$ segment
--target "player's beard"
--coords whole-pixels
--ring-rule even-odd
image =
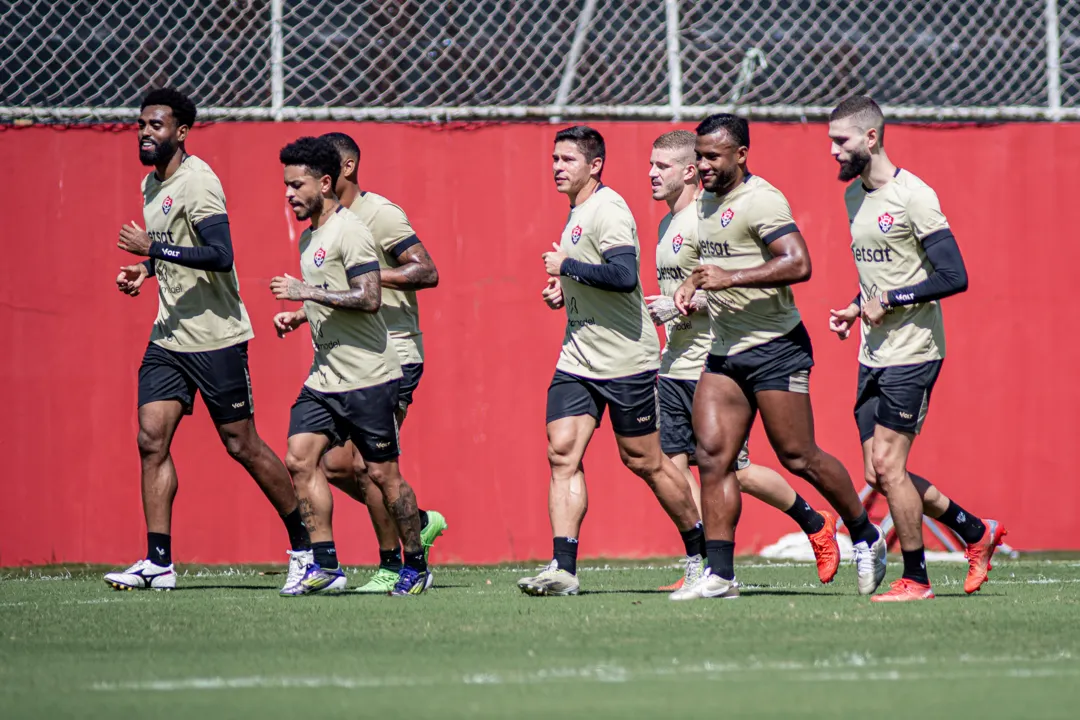
[[[140,140],[139,158],[141,163],[145,166],[153,166],[168,162],[178,149],[178,143],[174,141],[170,140],[160,143],[150,140],[149,141],[155,145],[151,150],[143,150],[141,146],[143,141]]]
[[[738,176],[738,166],[733,166],[723,170],[712,170],[712,176],[707,182],[703,182],[704,189],[714,193],[721,193],[733,185]]]
[[[296,215],[298,220],[308,220],[322,207],[322,199],[321,195],[317,195],[310,201],[304,201],[302,211]]]
[[[871,157],[869,151],[864,149],[858,149],[852,153],[849,160],[839,162],[840,166],[838,177],[840,181],[849,181],[861,175],[863,171],[870,161]]]

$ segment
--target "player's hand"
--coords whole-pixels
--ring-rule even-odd
[[[837,335],[840,340],[846,340],[849,336],[855,321],[859,318],[861,311],[859,304],[852,303],[842,310],[830,309],[829,329]]]
[[[551,276],[560,276],[562,263],[567,259],[568,255],[562,251],[557,243],[553,243],[554,251],[543,253],[542,258],[545,264],[545,271]]]
[[[305,299],[305,295],[304,290],[306,287],[302,281],[286,274],[282,276],[273,277],[270,284],[270,288],[277,300],[284,300],[301,301]]]
[[[561,309],[564,305],[564,301],[560,279],[556,277],[549,277],[546,286],[542,292],[542,296],[548,307],[554,310]]]
[[[307,321],[306,314],[303,310],[298,311],[287,311],[278,313],[274,316],[273,321],[277,334],[279,338],[284,338],[286,334],[298,328]]]
[[[693,300],[696,289],[692,282],[692,275],[678,288],[673,298],[674,304],[679,313],[685,316],[690,315],[693,311]]]
[[[119,233],[118,248],[138,256],[148,257],[151,244],[151,240],[145,231],[133,220],[130,225],[127,224],[123,225]]]
[[[695,288],[708,291],[721,291],[732,287],[734,274],[715,265],[705,264],[699,266],[694,269],[689,279]]]
[[[135,265],[125,266],[121,267],[120,272],[116,279],[116,283],[120,291],[132,297],[139,296],[141,286],[149,275],[146,266],[140,263]]]
[[[864,304],[861,315],[864,322],[876,327],[881,325],[887,311],[882,305],[880,301],[880,296],[874,296],[870,301]]]
[[[651,296],[646,299],[646,306],[650,316],[656,326],[660,326],[677,317],[680,313],[676,307],[673,298],[661,295],[662,296]]]
[[[694,293],[691,303],[691,313],[705,312],[708,308],[708,298],[707,293],[700,291]]]

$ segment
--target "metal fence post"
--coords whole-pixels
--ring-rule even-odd
[[[1061,121],[1061,88],[1060,65],[1060,43],[1057,0],[1046,0],[1046,11],[1045,15],[1046,29],[1048,109],[1050,119],[1055,122]]]
[[[597,0],[584,0],[583,8],[579,17],[566,65],[558,89],[555,103],[557,107],[562,108],[566,107],[576,74],[576,68],[580,59],[597,4]],[[550,121],[557,122],[561,121],[561,116],[553,116]]]
[[[672,121],[677,122],[681,121],[682,105],[682,84],[680,35],[679,28],[680,20],[678,0],[665,0],[666,12],[666,26],[667,56],[669,87],[669,103],[671,107]]]
[[[270,65],[271,97],[271,107],[273,119],[280,122],[283,118],[284,88],[284,74],[283,70],[284,54],[283,29],[282,25],[284,0],[271,0],[271,61]]]

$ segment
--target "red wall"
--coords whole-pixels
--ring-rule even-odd
[[[363,146],[362,184],[403,204],[441,270],[441,285],[421,295],[428,367],[403,434],[403,470],[425,507],[443,510],[451,524],[435,559],[474,562],[543,558],[550,552],[544,426],[545,392],[561,342],[563,319],[539,301],[544,278],[540,256],[558,236],[568,206],[550,180],[551,125],[507,125],[457,129],[368,124],[240,124],[197,128],[189,148],[216,168],[226,190],[244,299],[256,328],[251,360],[259,430],[278,453],[285,450],[288,409],[306,375],[311,350],[305,334],[277,340],[269,318],[286,304],[271,299],[268,278],[297,268],[294,225],[283,200],[278,148],[299,135],[344,129]],[[133,300],[114,290],[115,271],[132,259],[114,246],[120,224],[141,215],[135,134],[34,128],[0,132],[0,174],[5,203],[0,392],[4,405],[0,564],[91,561],[117,563],[140,557],[144,546],[136,446],[136,373],[157,304],[153,292]],[[889,128],[892,158],[935,186],[964,252],[972,282],[969,293],[946,302],[949,356],[912,464],[970,510],[1006,521],[1012,544],[1023,549],[1075,548],[1080,486],[1066,460],[1076,429],[1078,349],[1074,271],[1080,260],[1069,204],[1080,198],[1080,126],[1014,125],[985,128]],[[856,377],[856,342],[839,343],[827,333],[827,309],[847,302],[857,288],[841,196],[823,125],[754,124],[751,167],[787,193],[814,256],[814,279],[797,289],[798,302],[816,345],[817,363],[812,385],[820,443],[860,476],[859,444],[851,413]],[[200,562],[285,561],[286,538],[279,521],[244,471],[228,459],[201,404],[182,424],[173,448],[180,479],[173,530],[178,560]],[[676,555],[680,540],[641,482],[620,466],[606,422],[587,456],[591,511],[583,529],[582,551],[591,556]],[[646,176],[649,147],[666,123],[599,124],[608,142],[607,183],[624,195],[639,220],[646,290],[655,289],[652,238],[665,208],[651,200]],[[375,560],[373,535],[362,510],[339,495],[335,525],[342,559],[354,563]],[[784,515],[748,500],[740,529],[740,550],[757,549],[795,527]],[[752,442],[756,461],[776,466],[760,430]]]

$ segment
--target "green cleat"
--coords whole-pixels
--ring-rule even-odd
[[[425,561],[428,561],[430,550],[436,539],[442,535],[444,531],[448,530],[448,525],[445,518],[441,513],[431,510],[427,510],[428,524],[420,531],[420,536],[425,555]]]
[[[379,568],[372,576],[366,584],[354,590],[355,593],[368,594],[377,594],[386,595],[392,591],[398,579],[398,573],[384,568]]]

